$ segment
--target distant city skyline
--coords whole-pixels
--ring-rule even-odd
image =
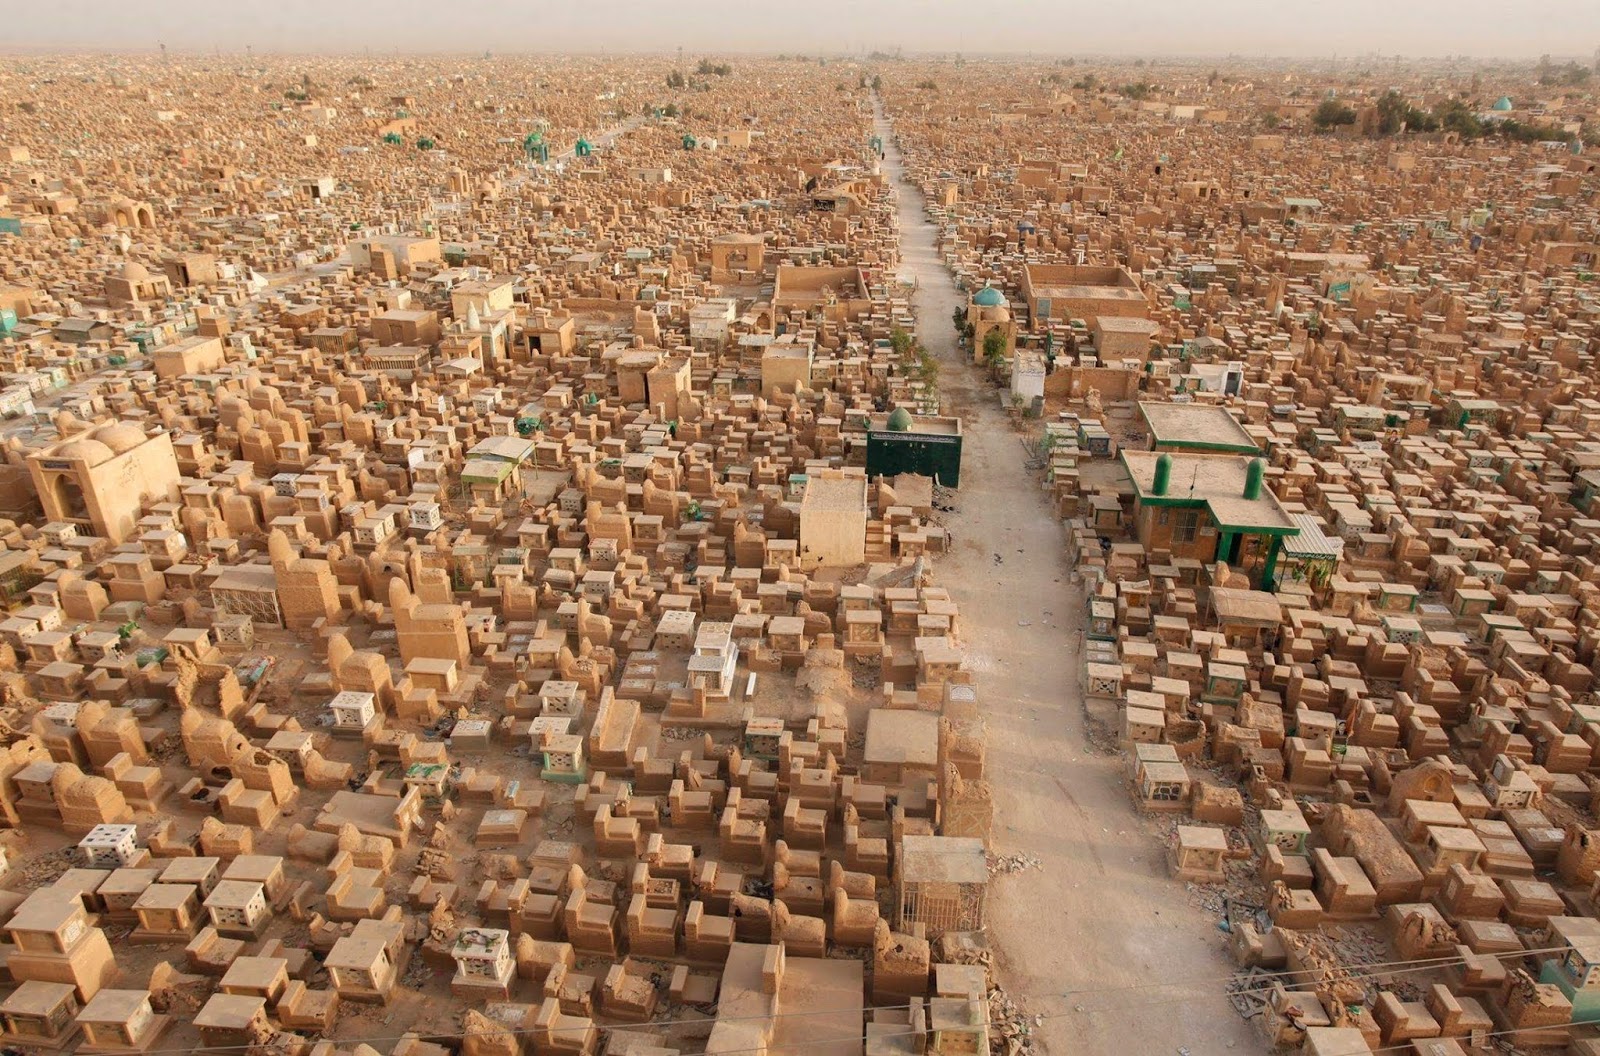
[[[992,0],[982,4],[944,0],[822,0],[770,9],[738,0],[688,0],[676,6],[640,0],[614,0],[609,4],[509,4],[498,0],[281,0],[269,5],[170,0],[58,0],[8,10],[0,52],[75,51],[193,52],[320,53],[404,52],[421,53],[655,52],[840,53],[877,50],[979,54],[1096,55],[1328,59],[1376,54],[1420,58],[1536,59],[1541,55],[1589,58],[1600,44],[1600,3],[1595,0],[1535,0],[1513,3],[1480,0],[1348,0],[1337,8],[1304,0],[1212,0],[1204,6],[1159,0],[1130,5],[1082,5],[1049,0]]]

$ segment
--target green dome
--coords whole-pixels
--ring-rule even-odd
[[[1005,298],[1000,291],[992,287],[986,286],[975,294],[972,302],[979,307],[996,307],[1005,305]]]
[[[903,407],[895,409],[889,416],[887,422],[887,430],[899,432],[909,431],[913,423],[912,415]]]
[[[1513,110],[1513,104],[1511,99],[1507,96],[1503,96],[1493,104],[1492,109],[1499,112],[1508,112]]]

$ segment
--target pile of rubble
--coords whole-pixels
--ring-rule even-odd
[[[1020,1010],[1003,989],[997,986],[989,990],[988,999],[990,1031],[990,1056],[1029,1056],[1034,1051],[1033,1036],[1034,1029],[1042,1020],[1043,1016],[1031,1016]]]
[[[1041,863],[1040,859],[1032,856],[1020,854],[1008,854],[1004,855],[990,855],[988,859],[988,871],[991,878],[1000,875],[1008,875],[1040,867]]]

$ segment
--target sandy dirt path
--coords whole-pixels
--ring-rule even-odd
[[[1185,1051],[1191,1056],[1266,1050],[1221,993],[1232,966],[1213,917],[1190,904],[1185,885],[1168,877],[1163,846],[1135,812],[1123,779],[1123,756],[1099,753],[1086,738],[1081,686],[1084,590],[1071,584],[1063,528],[1054,517],[1020,436],[1011,429],[994,390],[957,352],[951,316],[964,299],[935,251],[936,232],[893,144],[892,129],[880,110],[875,128],[886,144],[885,170],[897,187],[903,273],[915,275],[919,338],[940,361],[945,411],[964,418],[962,484],[946,522],[953,534],[952,552],[936,565],[936,579],[950,589],[960,609],[962,643],[989,723],[988,772],[997,800],[993,852],[1036,857],[1042,866],[995,878],[988,899],[989,931],[999,953],[1001,983],[1027,1012],[1045,1014],[1036,1036],[1050,1056],[1151,1056]]]

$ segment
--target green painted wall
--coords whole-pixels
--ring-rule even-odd
[[[868,436],[866,467],[868,477],[893,476],[902,473],[913,473],[929,477],[942,486],[953,488],[959,487],[962,437],[956,436],[869,431]]]

